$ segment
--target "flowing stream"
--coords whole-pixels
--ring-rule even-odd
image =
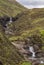
[[[44,61],[41,60],[40,63],[43,64],[44,62]]]
[[[29,50],[32,54],[32,59],[34,59],[36,57],[33,46],[29,46]],[[41,62],[39,63],[44,64],[44,61],[42,60],[39,61]]]
[[[10,23],[12,23],[12,17],[10,17]]]
[[[35,54],[33,46],[29,46],[29,50],[32,54],[33,59],[35,56]]]

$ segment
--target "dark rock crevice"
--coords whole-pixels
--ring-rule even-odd
[[[3,64],[0,60],[0,65],[4,65]]]
[[[12,17],[6,16],[0,17],[0,24],[4,27],[6,27],[6,23],[7,25],[10,21],[10,18],[12,18],[12,22],[15,22],[18,18],[19,20],[19,15],[15,16],[17,17]]]

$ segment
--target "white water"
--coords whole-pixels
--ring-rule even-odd
[[[10,16],[10,23],[12,23],[12,18]]]
[[[40,63],[43,64],[44,62],[44,61],[41,60]]]
[[[33,46],[29,46],[29,50],[32,54],[33,59],[35,56],[35,54]]]

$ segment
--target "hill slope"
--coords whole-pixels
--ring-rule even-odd
[[[22,60],[24,60],[23,56],[18,52],[18,49],[16,49],[16,47],[11,44],[11,42],[6,37],[5,33],[4,32],[3,26],[1,26],[1,23],[0,23],[0,63],[2,63],[3,65],[19,65],[20,62],[22,62]],[[1,17],[8,16],[9,17],[10,16],[10,17],[13,17],[20,13],[26,9],[14,0],[0,0],[0,19],[1,19]],[[0,21],[0,22],[2,22]],[[3,21],[4,22],[4,21]]]
[[[31,34],[33,34],[33,33],[38,33],[40,31],[42,34],[44,34],[44,9],[32,9],[32,10],[28,10],[26,9],[16,2],[15,0],[0,0],[0,16],[5,16],[6,15],[13,17],[15,16],[19,18],[15,20],[15,22],[13,22],[11,24],[8,24],[8,27],[6,28],[5,31],[6,32],[6,30],[7,28],[10,28],[7,30],[8,32],[9,33],[10,30],[10,33],[11,33],[12,30],[12,34],[7,34],[7,37],[8,37],[8,35],[11,36],[9,37],[10,40],[16,40],[19,39],[19,38],[22,39],[23,38],[24,41],[24,38],[25,38],[31,35]],[[8,38],[6,38],[6,35],[5,35],[3,27],[1,26],[1,24],[0,24],[0,62],[2,62],[3,63],[3,65],[19,65],[20,62],[22,62],[22,60],[24,60],[23,56],[18,52],[18,49],[14,46],[11,44],[11,42],[8,40]],[[5,22],[3,21],[3,22]],[[26,10],[26,11],[25,10]],[[17,16],[16,15],[17,15]],[[42,31],[42,32],[41,31]],[[21,65],[21,64],[20,65]]]
[[[14,16],[23,11],[24,10],[26,9],[14,0],[0,0],[0,16],[8,15],[9,16]]]
[[[18,48],[17,50],[16,47],[12,45],[8,39],[6,37],[0,24],[0,62],[4,64],[2,65],[19,65],[20,61],[21,63],[23,59],[24,60],[23,56],[18,52]]]
[[[44,9],[31,9],[31,10],[27,10],[27,11],[25,11],[19,14],[19,15],[22,15],[19,17],[20,18],[11,24],[9,27],[13,32],[15,36],[18,36],[18,39],[19,37],[21,38],[21,37],[26,37],[29,36],[32,33],[33,34],[36,31],[37,32],[38,31],[44,30]],[[38,30],[36,31],[36,30]],[[22,36],[20,37],[20,36]]]

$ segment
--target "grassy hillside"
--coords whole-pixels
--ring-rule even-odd
[[[12,45],[8,39],[6,37],[0,24],[0,62],[4,63],[2,64],[5,65],[20,65],[18,64],[24,60],[24,59],[22,55],[18,52],[18,48],[17,50],[16,47]]]
[[[35,33],[40,34],[41,34],[43,39],[44,39],[44,9],[32,9],[28,10],[19,4],[14,0],[0,0],[0,19],[2,15],[3,16],[1,21],[0,22],[2,21],[3,22],[7,22],[5,21],[6,19],[3,21],[3,17],[6,16],[10,17],[8,16],[10,16],[14,18],[15,16],[16,18],[15,17],[16,20],[10,24],[8,24],[8,28],[7,26],[8,30],[6,28],[4,33],[3,25],[2,27],[0,23],[0,62],[4,65],[21,65],[20,63],[21,61],[22,65],[26,65],[27,63],[27,65],[31,65],[31,63],[27,62],[22,63],[22,62],[24,59],[22,55],[21,55],[16,47],[12,45],[11,41],[19,39],[23,39],[23,40],[33,34],[37,34]],[[6,30],[7,30],[8,34],[7,35],[5,34]],[[9,34],[9,33],[10,30],[10,33],[13,33],[11,34]]]
[[[9,38],[11,39],[14,38],[12,39],[25,38],[34,33],[38,32],[39,33],[40,32],[41,33],[43,29],[44,31],[44,9],[30,9],[32,10],[28,10],[21,13],[18,15],[21,15],[18,20],[17,20],[14,22],[9,26],[11,30],[12,30],[14,34],[15,35],[11,37],[13,38]],[[15,36],[16,36],[17,37],[13,37]]]
[[[19,65],[20,61],[21,63],[23,59],[24,60],[23,56],[18,52],[18,48],[17,50],[16,47],[12,45],[10,41],[7,39],[2,26],[1,25],[0,23],[0,63],[2,63],[4,65]],[[19,13],[20,13],[25,10],[25,8],[19,4],[14,0],[0,0],[0,17],[3,16],[7,16],[5,15],[10,16],[12,16],[13,17],[17,15]]]
[[[8,15],[9,16],[14,16],[23,11],[24,9],[25,11],[25,8],[19,4],[14,0],[0,0],[0,16]]]

